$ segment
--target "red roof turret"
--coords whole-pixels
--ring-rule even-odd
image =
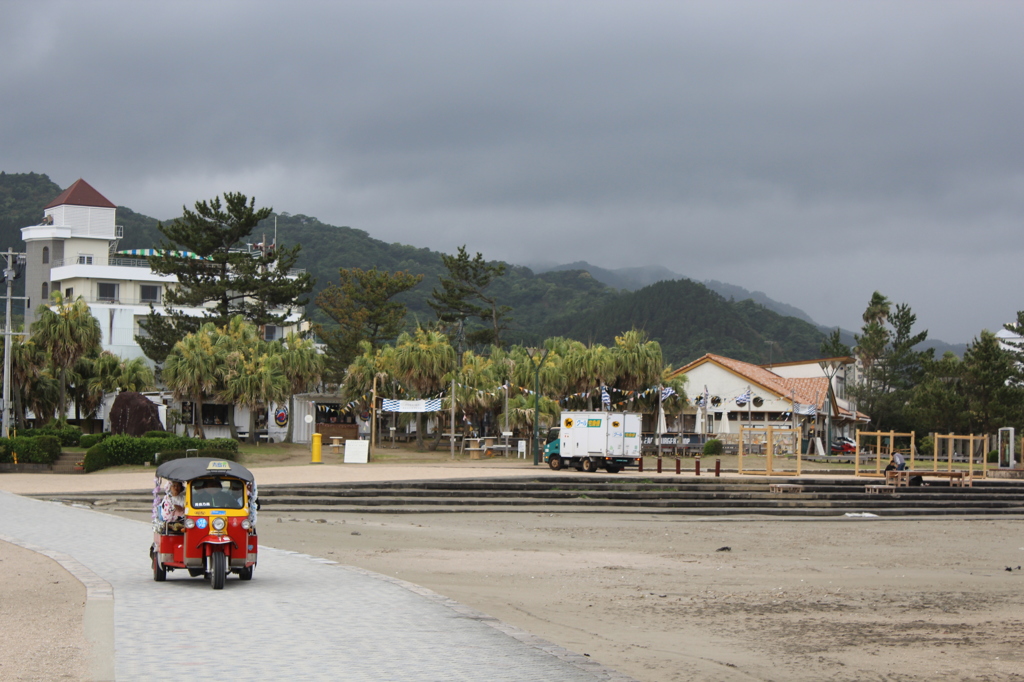
[[[62,205],[86,206],[108,208],[116,208],[116,206],[102,195],[84,180],[80,178],[46,206],[43,210]]]

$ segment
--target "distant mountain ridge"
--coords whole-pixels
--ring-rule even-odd
[[[593,265],[585,261],[578,261],[568,264],[536,267],[538,272],[570,270],[582,270],[588,272],[597,280],[613,288],[629,291],[635,291],[659,282],[684,279],[694,281],[684,275],[658,265],[639,267],[608,269]],[[713,280],[703,280],[704,286],[720,295],[727,300],[740,301],[750,300],[780,315],[799,319],[816,326],[824,335],[831,334],[835,328],[820,324],[804,311],[794,306],[774,300],[761,291],[750,291],[740,286]],[[962,358],[968,344],[950,344],[930,337],[921,347],[931,347],[935,349],[935,357],[940,357],[946,352],[952,352]],[[854,331],[840,328],[841,341],[851,347],[855,345]]]
[[[692,279],[659,265],[611,269],[600,268],[585,261],[577,261],[573,263],[543,268],[536,268],[537,272],[569,270],[586,270],[597,280],[613,288],[634,291],[661,281],[687,279]],[[758,291],[752,292],[742,287],[714,280],[706,280],[701,283],[726,299],[740,301],[749,299],[781,315],[797,318],[813,324],[817,324],[808,314],[796,307],[773,300],[763,292]]]
[[[651,337],[662,344],[666,361],[678,366],[710,352],[753,362],[767,362],[769,347],[774,348],[773,358],[796,360],[815,358],[827,328],[817,328],[806,314],[796,308],[771,300],[765,294],[718,282],[698,283],[660,266],[607,270],[581,262],[535,272],[528,267],[507,264],[507,274],[494,282],[490,291],[501,304],[512,306],[513,325],[502,337],[508,343],[538,344],[547,336],[569,336],[585,342],[613,343],[615,335],[634,327],[645,329]],[[444,269],[439,251],[377,240],[363,230],[329,225],[307,215],[276,214],[278,240],[282,245],[311,244],[301,251],[298,266],[307,269],[317,280],[315,294],[337,279],[339,268],[401,270],[424,275],[424,282],[399,298],[409,307],[408,323],[427,324],[436,318],[427,303]],[[45,174],[0,174],[0,197],[7,220],[0,222],[0,239],[6,237],[10,245],[21,248],[20,228],[39,222],[43,207],[62,191]],[[155,219],[119,205],[116,221],[125,228],[118,249],[158,247],[162,240]],[[274,233],[273,217],[253,233],[253,242]],[[306,313],[316,319],[322,314],[311,304]]]

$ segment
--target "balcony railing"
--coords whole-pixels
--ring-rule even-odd
[[[129,267],[148,268],[150,267],[148,259],[144,258],[118,257],[109,257],[107,265],[119,267]],[[51,268],[75,265],[102,265],[96,262],[88,263],[80,263],[75,259],[51,259]],[[306,269],[302,268],[293,268],[288,271],[289,276],[297,276],[307,273]]]
[[[112,257],[108,259],[107,265],[122,267],[128,267],[149,268],[149,263],[147,259],[143,258],[132,258]],[[78,262],[77,259],[71,258],[69,259],[53,259],[51,262],[51,268],[57,268],[65,266],[80,265],[87,265],[91,266],[98,265],[103,265],[100,263],[96,263],[95,260],[91,263]]]

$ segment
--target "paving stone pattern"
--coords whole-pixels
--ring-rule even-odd
[[[244,679],[417,680],[624,680],[628,678],[417,586],[319,558],[264,547],[251,583],[229,577],[223,590],[213,591],[206,579],[189,577],[186,571],[169,572],[166,583],[154,583],[148,552],[153,536],[148,524],[51,502],[35,501],[0,491],[0,534],[71,556],[114,588],[115,671],[118,680]]]

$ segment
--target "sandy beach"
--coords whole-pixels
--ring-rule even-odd
[[[259,523],[261,544],[322,556],[417,583],[578,652],[643,681],[729,680],[1024,680],[1020,633],[1024,622],[1024,541],[1019,520],[950,518],[798,520],[756,517],[703,518],[626,514],[457,513],[453,514],[280,514],[264,510]],[[404,474],[375,467],[284,467],[256,472],[261,482],[314,477],[450,477],[459,466],[396,466]],[[72,477],[106,491],[119,481],[94,476]],[[487,467],[465,467],[467,475],[482,476]],[[139,474],[104,474],[125,483]],[[4,478],[0,487],[29,485]],[[259,570],[248,588],[258,589]],[[495,466],[493,476],[510,473]]]

